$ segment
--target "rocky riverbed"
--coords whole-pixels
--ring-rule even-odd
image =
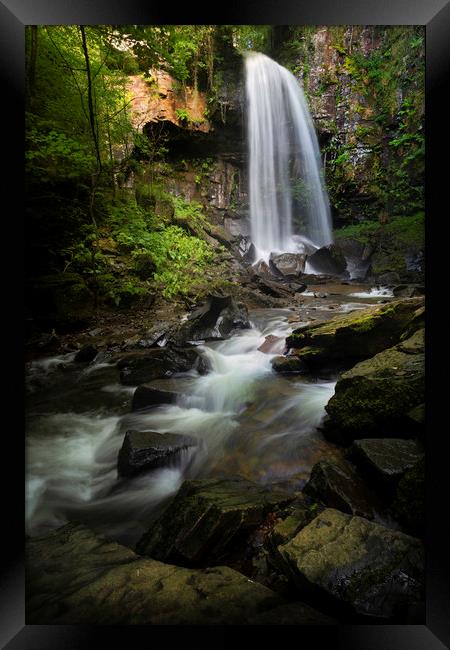
[[[392,290],[323,277],[320,284],[307,285],[301,293],[291,291],[278,307],[249,309],[240,297],[214,296],[190,312],[153,319],[152,328],[132,326],[125,336],[108,336],[107,326],[57,340],[60,354],[28,362],[27,441],[28,619],[37,623],[252,624],[326,624],[351,621],[419,622],[423,621],[424,439],[423,403],[424,297],[397,298]]]

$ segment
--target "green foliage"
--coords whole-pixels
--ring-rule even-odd
[[[336,240],[343,239],[354,239],[362,243],[368,243],[379,239],[381,235],[386,238],[407,246],[415,246],[418,248],[424,247],[424,213],[420,212],[414,215],[402,216],[394,217],[388,224],[382,224],[372,221],[363,222],[359,224],[351,225],[335,230],[334,233]]]
[[[233,43],[238,51],[243,52],[250,50],[261,52],[269,52],[271,41],[271,31],[272,27],[269,25],[241,25],[237,26],[233,26]]]
[[[180,225],[168,225],[159,218],[130,201],[114,206],[111,210],[110,223],[114,239],[123,251],[129,253],[135,259],[148,254],[155,265],[154,280],[162,284],[162,294],[168,298],[188,293],[193,283],[201,277],[205,266],[213,260],[214,254],[209,245],[201,239],[188,233]],[[190,229],[203,233],[203,227],[207,223],[200,204],[187,201],[179,197],[171,197],[175,207],[175,220],[184,220],[190,225]]]
[[[177,294],[187,294],[194,280],[202,277],[203,269],[207,263],[212,261],[213,253],[207,243],[195,237],[187,235],[183,229],[177,226],[170,226],[162,231],[152,233],[150,247],[158,269],[155,275],[155,279],[161,281],[164,286],[163,293],[164,297],[171,297]]]
[[[61,131],[57,131],[48,126],[49,130],[45,130],[45,123],[40,123],[40,129],[36,124],[38,120],[34,120],[34,125],[27,130],[27,148],[25,153],[26,169],[27,174],[36,176],[44,183],[67,179],[78,179],[88,177],[95,167],[95,158],[89,150],[78,140]]]

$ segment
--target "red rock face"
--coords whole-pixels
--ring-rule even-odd
[[[206,103],[205,94],[191,87],[178,89],[174,79],[166,72],[159,70],[152,70],[152,78],[149,82],[139,75],[129,76],[129,91],[132,95],[130,113],[132,124],[137,130],[142,131],[144,125],[149,122],[159,121],[169,121],[190,130],[206,132],[211,131],[211,125],[205,117]],[[177,110],[188,115],[188,120],[181,120]]]

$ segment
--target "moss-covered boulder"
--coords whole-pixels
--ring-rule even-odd
[[[320,503],[318,503],[304,494],[301,494],[280,513],[280,518],[273,527],[268,538],[268,545],[270,550],[275,550],[280,544],[284,544],[296,535],[300,530],[311,522],[319,513],[325,509]]]
[[[272,512],[293,500],[292,496],[278,490],[271,490],[239,477],[184,481],[180,490],[160,517],[138,543],[137,548],[139,553],[150,556],[161,561],[175,562],[186,566],[214,564],[221,562],[228,552],[260,525],[268,513]]]
[[[348,515],[333,509],[326,509],[287,543],[277,548],[284,562],[286,574],[303,596],[308,593],[325,598],[340,611],[390,620],[405,620],[408,611],[423,599],[423,549],[420,540],[390,529],[357,516]]]
[[[359,438],[400,437],[413,438],[416,432],[411,424],[410,411],[424,401],[424,330],[420,330],[407,340],[355,365],[352,369],[342,374],[335,387],[335,393],[325,408],[328,415],[323,424],[324,434],[330,439],[345,444]]]
[[[172,433],[159,433],[151,431],[139,431],[131,430],[126,432],[123,443],[118,456],[118,472],[120,476],[130,477],[151,469],[168,465],[181,455],[182,451],[198,446],[198,440],[191,436]]]
[[[414,325],[412,329],[420,327],[419,317],[423,317],[423,298],[411,298],[378,305],[334,318],[329,321],[303,326],[293,331],[286,341],[288,348],[294,348],[296,353],[312,370],[335,363],[348,363],[352,360],[367,358],[399,342],[403,333]]]
[[[425,458],[422,457],[406,472],[399,482],[394,501],[391,507],[392,514],[404,527],[410,533],[416,535],[423,535],[425,531]]]
[[[396,439],[361,439],[354,442],[350,449],[350,457],[367,479],[383,493],[387,495],[392,494],[400,480],[411,467],[423,456],[423,452],[414,440]]]
[[[132,550],[94,533],[82,525],[69,524],[45,536],[29,540],[27,546],[27,569],[26,604],[28,624],[105,625],[210,625],[245,624],[262,612],[273,610],[284,603],[282,598],[266,587],[251,580],[232,569],[224,566],[194,570],[166,564],[136,555]],[[305,611],[305,616],[310,619],[311,613]]]
[[[313,466],[310,478],[304,488],[304,492],[329,507],[338,509],[347,513],[372,519],[374,515],[374,509],[376,505],[376,499],[369,491],[361,478],[348,462],[342,461],[338,464],[323,459]]]

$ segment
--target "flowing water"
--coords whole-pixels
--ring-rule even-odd
[[[267,261],[271,252],[304,252],[304,247],[293,234],[293,210],[297,221],[302,223],[300,235],[312,241],[316,248],[332,243],[332,229],[329,202],[325,186],[319,148],[315,130],[301,86],[290,72],[265,55],[258,53],[251,53],[246,56],[246,93],[248,121],[249,185],[251,236],[259,257]]]
[[[69,521],[79,521],[124,543],[134,545],[169,497],[175,493],[186,478],[237,474],[263,484],[275,484],[293,491],[303,487],[315,462],[321,458],[339,458],[342,450],[325,440],[317,429],[325,413],[325,406],[334,392],[336,377],[285,377],[272,372],[272,357],[283,352],[286,335],[303,323],[326,319],[385,299],[386,289],[357,291],[355,286],[327,285],[325,298],[315,298],[315,292],[305,292],[301,313],[286,309],[261,309],[250,312],[252,329],[236,331],[229,339],[200,345],[198,349],[208,360],[212,370],[205,376],[193,371],[150,383],[161,389],[174,390],[181,395],[177,403],[131,413],[131,400],[135,388],[120,385],[116,362],[74,363],[74,353],[28,363],[26,376],[27,394],[26,466],[27,472],[26,528],[29,535],[42,534]],[[120,479],[117,474],[117,458],[125,433],[129,429],[188,434],[198,439],[198,446],[182,453],[169,466],[149,471],[132,479]],[[258,350],[271,334],[269,354]]]

